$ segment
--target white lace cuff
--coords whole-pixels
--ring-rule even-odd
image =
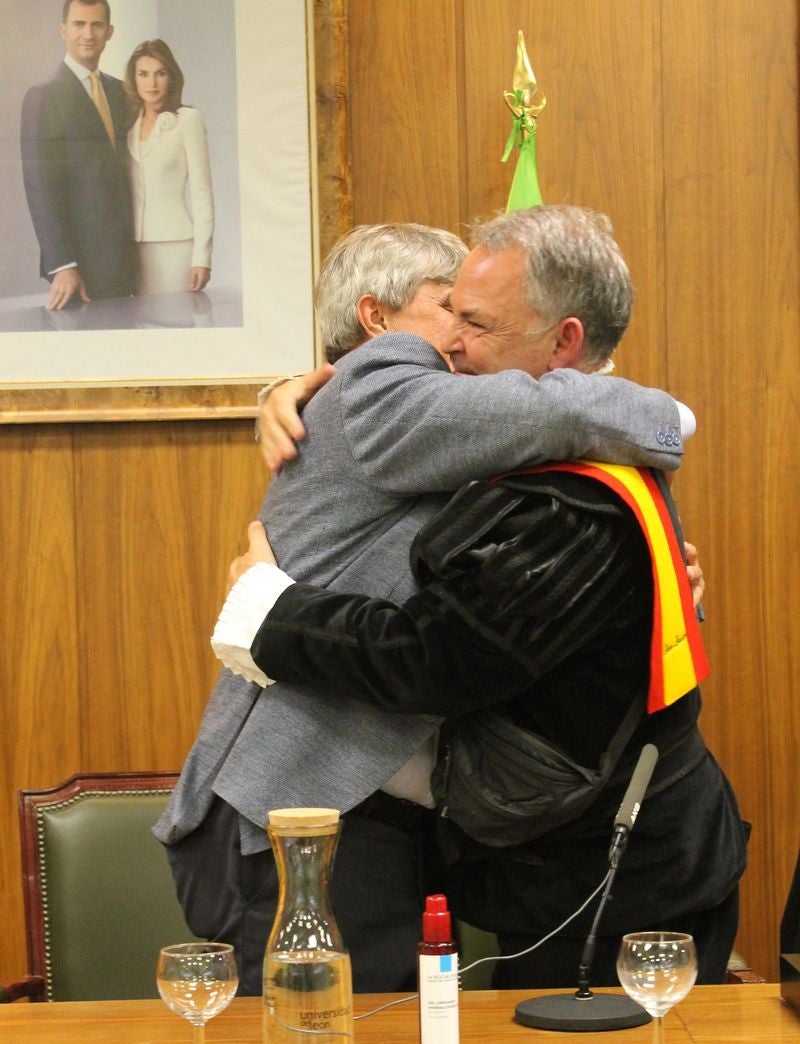
[[[260,562],[244,573],[231,589],[219,615],[211,640],[212,649],[221,662],[235,674],[243,676],[248,682],[255,682],[263,687],[273,683],[255,663],[250,652],[250,647],[261,625],[280,595],[294,580],[276,566]]]

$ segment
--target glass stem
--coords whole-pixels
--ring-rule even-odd
[[[201,1024],[193,1024],[193,1044],[205,1044],[205,1026],[202,1022]]]
[[[664,1020],[663,1016],[657,1016],[653,1018],[653,1044],[664,1044],[665,1037],[664,1036]]]

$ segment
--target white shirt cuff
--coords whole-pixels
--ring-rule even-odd
[[[689,407],[678,400],[675,400],[679,415],[681,434],[682,440],[685,441],[693,436],[696,430],[696,419],[694,413]]]
[[[276,566],[260,562],[244,573],[232,587],[218,617],[211,640],[212,649],[221,662],[235,674],[243,676],[248,682],[255,682],[263,688],[273,683],[255,663],[250,652],[250,648],[259,629],[282,592],[295,581]]]

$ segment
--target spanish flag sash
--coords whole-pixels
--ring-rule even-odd
[[[669,504],[652,473],[647,469],[582,461],[573,463],[549,464],[522,469],[514,474],[525,474],[552,471],[566,471],[592,478],[605,484],[629,506],[640,525],[648,545],[652,564],[654,599],[648,713],[653,713],[673,703],[689,692],[710,673],[686,572],[683,550],[679,544]]]

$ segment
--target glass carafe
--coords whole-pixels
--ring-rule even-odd
[[[295,1044],[313,1040],[316,1044],[338,1044],[353,1039],[351,965],[330,903],[330,877],[339,833],[339,812],[331,809],[300,808],[276,810],[269,813],[268,829],[279,877],[279,897],[275,920],[267,944],[264,963],[263,1038],[265,1044]]]

